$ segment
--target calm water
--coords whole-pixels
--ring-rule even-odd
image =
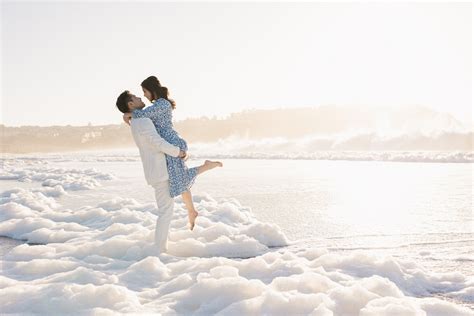
[[[214,170],[200,176],[192,190],[194,194],[209,194],[214,198],[236,198],[242,205],[251,207],[257,219],[279,225],[289,238],[296,241],[298,246],[309,244],[328,248],[334,251],[349,251],[364,249],[416,261],[427,267],[441,272],[457,270],[472,276],[474,244],[473,223],[473,164],[334,161],[287,160],[223,160],[224,168]],[[79,191],[59,199],[60,203],[71,209],[101,202],[106,199],[119,196],[134,198],[142,202],[154,200],[153,192],[144,181],[141,163],[137,162],[62,162],[53,166],[80,168],[95,168],[101,171],[114,173],[120,179],[103,182],[103,188],[87,191]],[[2,187],[20,186],[29,187],[36,185],[3,180]],[[196,165],[201,161],[189,161],[188,166]]]
[[[474,256],[473,201],[473,164],[372,162],[279,160],[228,160],[224,169],[202,176],[196,184],[194,192],[206,191],[214,197],[234,197],[244,205],[250,205],[258,219],[278,224],[290,239],[300,239],[299,244],[316,244],[337,251],[350,251],[360,249],[368,249],[384,254],[419,262],[427,268],[442,272],[457,270],[472,276]]]

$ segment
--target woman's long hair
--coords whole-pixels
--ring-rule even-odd
[[[151,76],[147,78],[141,83],[141,86],[150,92],[154,98],[154,100],[156,100],[160,98],[163,98],[169,101],[172,107],[172,109],[176,109],[176,104],[174,100],[170,99],[169,98],[168,94],[169,96],[168,88],[161,85],[158,79],[154,76]]]

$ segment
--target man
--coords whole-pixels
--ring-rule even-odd
[[[154,125],[150,119],[146,118],[137,118],[131,120],[130,124],[134,140],[139,149],[141,159],[145,176],[147,183],[154,188],[158,211],[158,217],[155,230],[155,243],[160,254],[167,251],[167,243],[170,223],[173,213],[174,205],[174,201],[169,192],[168,172],[164,153],[176,157],[184,158],[187,154],[175,146],[170,144],[160,137],[156,130]],[[123,113],[131,112],[136,109],[142,109],[145,105],[141,99],[128,91],[124,91],[117,99],[116,106]]]

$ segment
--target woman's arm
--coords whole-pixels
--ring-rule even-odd
[[[163,115],[168,111],[167,104],[164,103],[157,100],[154,104],[146,108],[142,109],[137,109],[132,112],[132,116],[133,118],[137,118],[144,117],[152,119],[158,118],[159,116]]]

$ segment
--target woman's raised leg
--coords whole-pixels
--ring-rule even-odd
[[[213,169],[217,167],[222,167],[223,165],[221,162],[217,161],[215,161],[205,160],[205,163],[202,165],[198,167],[198,171],[197,174],[200,174],[209,170]]]

